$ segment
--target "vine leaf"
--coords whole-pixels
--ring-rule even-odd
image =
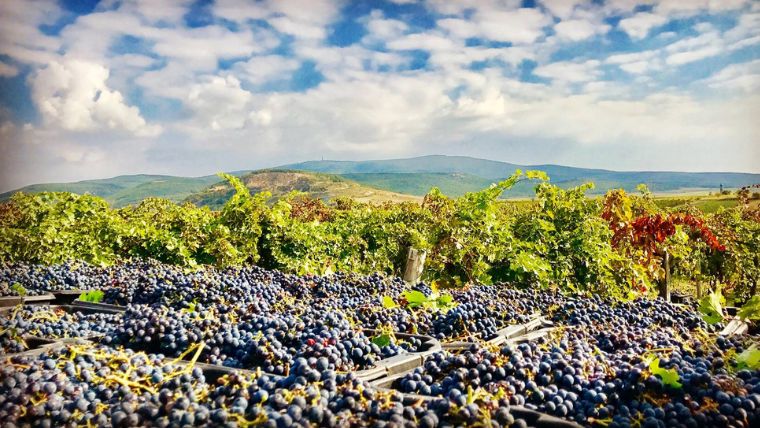
[[[760,295],[754,296],[741,307],[738,314],[739,318],[744,321],[747,320],[760,320]]]
[[[754,370],[760,369],[760,351],[755,344],[754,344],[737,356],[736,360],[738,368],[746,368]]]
[[[653,375],[660,377],[664,385],[669,386],[673,388],[681,388],[682,384],[678,382],[680,378],[678,373],[676,369],[666,369],[659,366],[660,358],[655,358],[649,365],[649,369]]]
[[[702,315],[702,317],[708,324],[715,324],[722,321],[724,317],[722,307],[722,302],[723,298],[719,290],[715,292],[711,293],[700,300],[699,309]]]
[[[449,294],[444,294],[439,297],[438,300],[439,305],[448,305],[452,303],[453,299],[453,297]]]
[[[22,297],[27,295],[27,291],[22,285],[18,283],[14,283],[10,288],[18,295]]]
[[[404,292],[404,296],[408,303],[408,306],[411,308],[422,306],[428,301],[427,297],[421,292],[417,290],[412,290]]]
[[[80,294],[79,299],[81,301],[95,303],[99,303],[103,300],[104,296],[104,292],[100,290],[91,290],[93,291],[84,292]]]
[[[382,304],[385,309],[393,309],[399,307],[399,306],[391,297],[387,296],[383,296],[382,299]]]
[[[382,334],[382,335],[377,336],[372,339],[372,343],[376,344],[377,346],[382,347],[388,346],[391,344],[391,340],[390,335],[386,334]]]

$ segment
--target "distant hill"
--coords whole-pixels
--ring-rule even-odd
[[[306,193],[313,197],[327,201],[339,197],[349,197],[363,202],[406,201],[419,201],[418,197],[411,196],[368,187],[337,175],[298,171],[276,170],[261,170],[242,175],[240,178],[253,195],[263,191],[270,191],[275,199],[283,196],[295,190]],[[233,194],[233,188],[226,182],[219,182],[198,193],[189,196],[186,201],[201,206],[208,206],[213,209],[221,207]]]
[[[488,179],[495,179],[510,175],[511,171],[522,166],[503,162],[458,156],[431,155],[413,158],[384,160],[358,161],[310,161],[286,165],[276,169],[303,170],[336,174],[379,173],[446,173],[451,174],[455,173],[466,174]]]
[[[210,185],[220,181],[219,177],[212,175],[200,177],[182,177],[159,175],[128,175],[104,179],[82,181],[70,183],[51,183],[30,185],[13,191],[0,194],[0,201],[8,199],[16,192],[35,193],[46,191],[58,191],[82,194],[89,193],[103,198],[116,208],[137,203],[148,197],[160,197],[179,202],[191,195],[203,190]],[[238,175],[246,172],[236,172],[232,174]]]
[[[402,193],[421,196],[427,194],[432,187],[437,187],[445,194],[451,196],[460,196],[467,192],[488,187],[494,180],[463,173],[355,173],[341,174],[342,177],[370,186]]]
[[[363,200],[408,200],[412,196],[423,196],[433,187],[438,187],[445,195],[454,196],[481,189],[512,174],[515,169],[539,169],[548,173],[552,182],[566,188],[593,181],[597,187],[590,194],[603,194],[609,189],[620,188],[633,192],[638,184],[644,183],[656,194],[686,194],[716,192],[721,184],[728,189],[760,182],[760,174],[732,173],[704,173],[635,171],[627,172],[569,167],[557,165],[523,165],[459,156],[434,155],[414,158],[370,161],[313,161],[286,165],[269,170],[232,172],[238,176],[250,176],[247,183],[253,191],[273,190],[276,197],[295,189],[305,191],[324,200],[338,196],[351,196]],[[106,179],[88,180],[71,183],[52,183],[32,185],[0,195],[0,201],[7,199],[15,192],[67,191],[77,193],[89,193],[102,197],[114,206],[119,207],[137,203],[147,197],[162,197],[177,202],[187,200],[218,207],[226,195],[208,189],[221,181],[216,175],[197,177],[182,177],[162,175],[127,175]],[[505,197],[523,198],[533,196],[533,182],[520,184],[506,193]],[[297,175],[293,171],[303,171],[316,174]],[[288,172],[285,176],[272,171]]]
[[[591,194],[601,194],[611,189],[618,188],[635,191],[637,184],[645,183],[655,193],[668,193],[691,192],[696,190],[715,191],[722,185],[726,188],[736,188],[746,185],[760,182],[760,174],[712,172],[706,173],[635,171],[627,172],[570,167],[557,165],[524,165],[460,156],[433,155],[413,158],[370,161],[312,161],[286,165],[277,169],[316,171],[342,175],[367,185],[391,191],[422,195],[433,185],[438,186],[446,194],[453,196],[483,188],[485,183],[493,182],[511,175],[515,169],[538,169],[548,173],[552,182],[566,188],[592,181],[597,185]],[[524,197],[533,195],[532,184],[524,183],[507,192],[509,197]]]

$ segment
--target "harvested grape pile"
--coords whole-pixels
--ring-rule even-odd
[[[122,316],[118,314],[94,313],[84,313],[80,311],[73,311],[69,312],[61,308],[51,309],[45,306],[19,306],[0,316],[0,329],[3,333],[2,351],[8,353],[24,351],[23,336],[28,335],[51,339],[76,338],[89,338],[114,334],[115,329],[122,323]]]
[[[452,407],[447,399],[428,402],[405,403],[401,394],[376,390],[349,374],[341,374],[329,369],[314,369],[303,359],[297,360],[290,375],[284,378],[260,373],[247,376],[226,375],[212,382],[206,380],[203,370],[192,365],[165,360],[156,355],[115,350],[105,347],[72,345],[39,357],[15,357],[8,360],[0,371],[0,420],[15,426],[26,424],[37,426],[85,425],[110,426],[225,426],[260,425],[270,427],[311,426],[418,426],[427,427],[464,425],[481,418],[489,418],[498,426],[528,426],[526,421],[512,415],[505,399],[487,403],[473,403],[461,408]]]
[[[441,292],[425,284],[409,285],[399,280],[376,275],[293,276],[254,267],[189,271],[152,262],[136,261],[104,268],[73,263],[57,266],[7,265],[0,268],[0,283],[18,284],[31,293],[60,289],[95,288],[103,291],[103,303],[127,306],[120,313],[84,313],[68,307],[16,307],[0,313],[0,344],[5,355],[25,350],[27,337],[90,339],[85,343],[55,347],[36,356],[5,357],[0,372],[0,422],[16,426],[96,425],[101,426],[239,426],[251,423],[267,426],[542,426],[523,413],[533,410],[587,426],[630,427],[751,427],[760,425],[760,376],[758,336],[747,334],[726,339],[716,333],[723,326],[706,324],[694,309],[647,298],[622,303],[595,297],[568,297],[550,291],[516,290],[504,284]],[[428,353],[421,367],[376,385],[359,380],[363,371],[376,368],[389,358],[426,351],[423,335],[434,337],[444,344],[470,342],[458,351]],[[525,323],[540,313],[558,327],[544,337],[528,342],[511,341],[498,346],[489,341],[508,325]],[[207,369],[200,362],[249,371],[206,379]]]

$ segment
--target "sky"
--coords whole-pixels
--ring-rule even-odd
[[[378,1],[280,0],[163,1],[1,0],[0,5],[0,192],[31,183],[109,177],[122,174],[153,173],[193,176],[319,159],[359,160],[409,157],[430,154],[466,155],[523,164],[556,164],[624,170],[732,171],[760,172],[760,1],[737,0],[585,1],[398,0]]]

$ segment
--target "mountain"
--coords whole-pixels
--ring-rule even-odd
[[[655,193],[675,193],[701,190],[706,192],[718,190],[721,184],[726,188],[736,188],[755,183],[760,183],[760,174],[717,172],[701,173],[645,171],[616,171],[570,167],[558,165],[521,165],[497,161],[458,156],[431,155],[413,158],[369,161],[312,161],[285,165],[275,169],[300,170],[338,174],[369,186],[423,196],[430,187],[437,186],[446,194],[453,196],[480,189],[489,183],[505,178],[513,173],[515,169],[535,169],[547,172],[552,182],[565,188],[591,181],[597,186],[589,193],[602,194],[611,189],[618,188],[635,191],[637,185],[644,183]],[[533,184],[522,183],[509,191],[507,196],[518,197],[531,196]]]
[[[241,180],[253,194],[265,191],[270,191],[275,199],[283,196],[295,190],[307,193],[311,196],[325,201],[339,197],[349,197],[363,202],[406,201],[419,201],[418,197],[391,192],[384,190],[368,187],[337,175],[311,172],[279,170],[259,170],[240,176]],[[208,206],[214,209],[221,207],[233,194],[233,188],[226,182],[218,182],[201,192],[189,196],[186,201],[201,206]]]
[[[414,158],[364,161],[310,161],[282,166],[275,169],[303,170],[343,175],[347,174],[370,173],[429,173],[468,174],[488,179],[497,179],[505,176],[505,171],[513,171],[521,166],[502,162],[459,156],[430,155]]]

